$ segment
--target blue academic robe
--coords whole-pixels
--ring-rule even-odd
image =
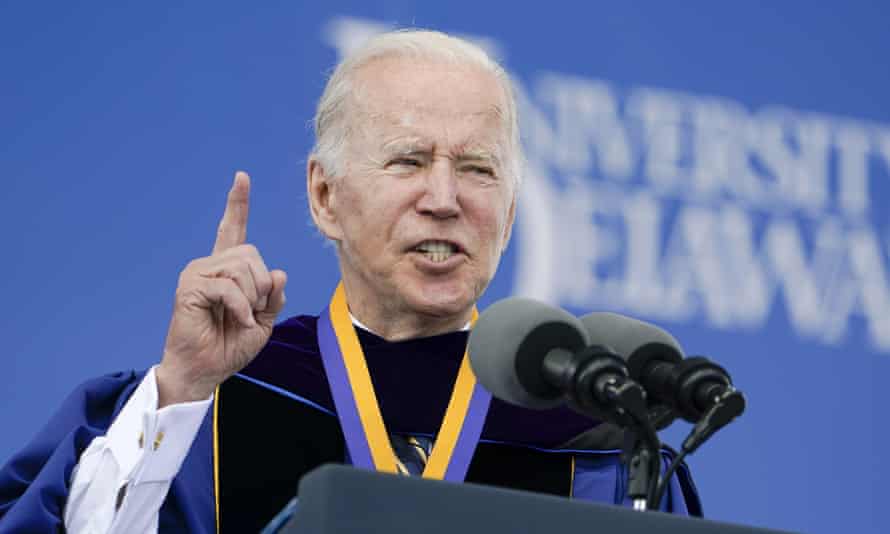
[[[301,475],[324,462],[349,462],[315,337],[317,316],[297,316],[277,325],[267,346],[249,366],[223,384],[160,510],[160,532],[215,532],[218,512],[221,532],[255,532],[292,498]],[[620,464],[615,432],[565,408],[543,411],[531,411],[493,400],[467,476],[468,481],[569,496],[573,498],[626,505],[626,469]],[[131,371],[98,377],[77,387],[41,432],[0,470],[0,532],[52,532],[60,530],[72,471],[80,455],[95,437],[103,435],[145,374]],[[467,339],[466,331],[392,343],[358,328],[359,334],[387,430],[399,435],[434,436],[443,417]],[[701,504],[685,465],[672,480],[661,509],[674,513],[701,515]],[[214,432],[219,446],[214,450]]]

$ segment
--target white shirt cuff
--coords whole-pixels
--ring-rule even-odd
[[[175,477],[188,452],[212,401],[212,395],[208,400],[169,405],[158,411],[158,393],[154,366],[147,374],[108,430],[106,445],[130,483],[168,481]]]

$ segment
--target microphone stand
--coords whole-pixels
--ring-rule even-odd
[[[559,391],[563,391],[569,406],[578,412],[594,419],[612,421],[627,429],[634,436],[633,443],[628,445],[629,485],[629,495],[634,502],[634,510],[645,510],[650,509],[660,474],[660,441],[650,418],[646,392],[641,385],[629,377],[625,362],[605,346],[591,345],[578,352],[558,348],[550,350],[539,364],[548,383]]]
[[[631,499],[634,510],[641,511],[657,508],[653,500],[660,474],[660,452],[661,444],[651,424],[644,420],[639,424],[630,427],[626,433],[624,449],[622,456],[628,467],[628,484],[627,495]]]
[[[643,511],[648,509],[647,499],[651,476],[649,467],[651,454],[648,448],[634,434],[634,430],[629,430],[627,441],[633,444],[624,445],[628,449],[623,455],[628,467],[628,484],[627,495],[631,499],[634,510]]]
[[[614,418],[621,421],[628,428],[623,456],[628,466],[628,495],[632,501],[634,510],[645,511],[653,507],[654,498],[660,474],[660,452],[661,444],[654,426],[650,420],[645,391],[635,382],[618,378],[609,378],[602,389],[615,407]]]

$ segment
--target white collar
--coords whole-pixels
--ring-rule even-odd
[[[348,312],[351,320],[354,325],[380,337],[379,335],[357,319],[351,312]],[[471,326],[471,322],[467,322],[459,331],[469,331]]]

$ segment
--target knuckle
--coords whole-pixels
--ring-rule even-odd
[[[238,248],[241,249],[242,253],[249,256],[259,257],[259,251],[255,245],[250,243],[246,243],[239,246]]]
[[[236,261],[232,261],[216,266],[213,272],[214,277],[225,279],[237,279],[243,271],[240,262]]]
[[[179,274],[177,285],[177,292],[193,286],[196,282],[196,267],[191,264],[195,262],[192,262],[184,268]]]
[[[229,278],[233,278],[238,276],[244,271],[241,267],[242,261],[238,256],[234,255],[227,251],[218,256],[213,258],[213,262],[208,262],[204,267],[201,273],[208,277]]]
[[[186,275],[196,270],[200,267],[202,258],[196,258],[189,261],[183,269],[181,274]]]
[[[203,257],[192,259],[185,267],[181,273],[181,278],[201,277],[201,275],[205,275],[213,268],[215,257],[213,256],[206,257]]]
[[[232,294],[237,295],[242,293],[239,287],[236,282],[232,279],[228,277],[218,277],[210,280],[209,282],[214,285],[218,287],[220,291],[226,294]]]
[[[200,300],[200,294],[198,289],[194,284],[187,282],[179,285],[175,291],[175,301],[184,305],[189,305]]]
[[[273,282],[271,277],[268,273],[258,274],[257,287],[258,291],[265,295],[271,292],[273,288]]]
[[[176,287],[174,297],[176,302],[183,302],[189,290],[187,287],[181,284]]]

